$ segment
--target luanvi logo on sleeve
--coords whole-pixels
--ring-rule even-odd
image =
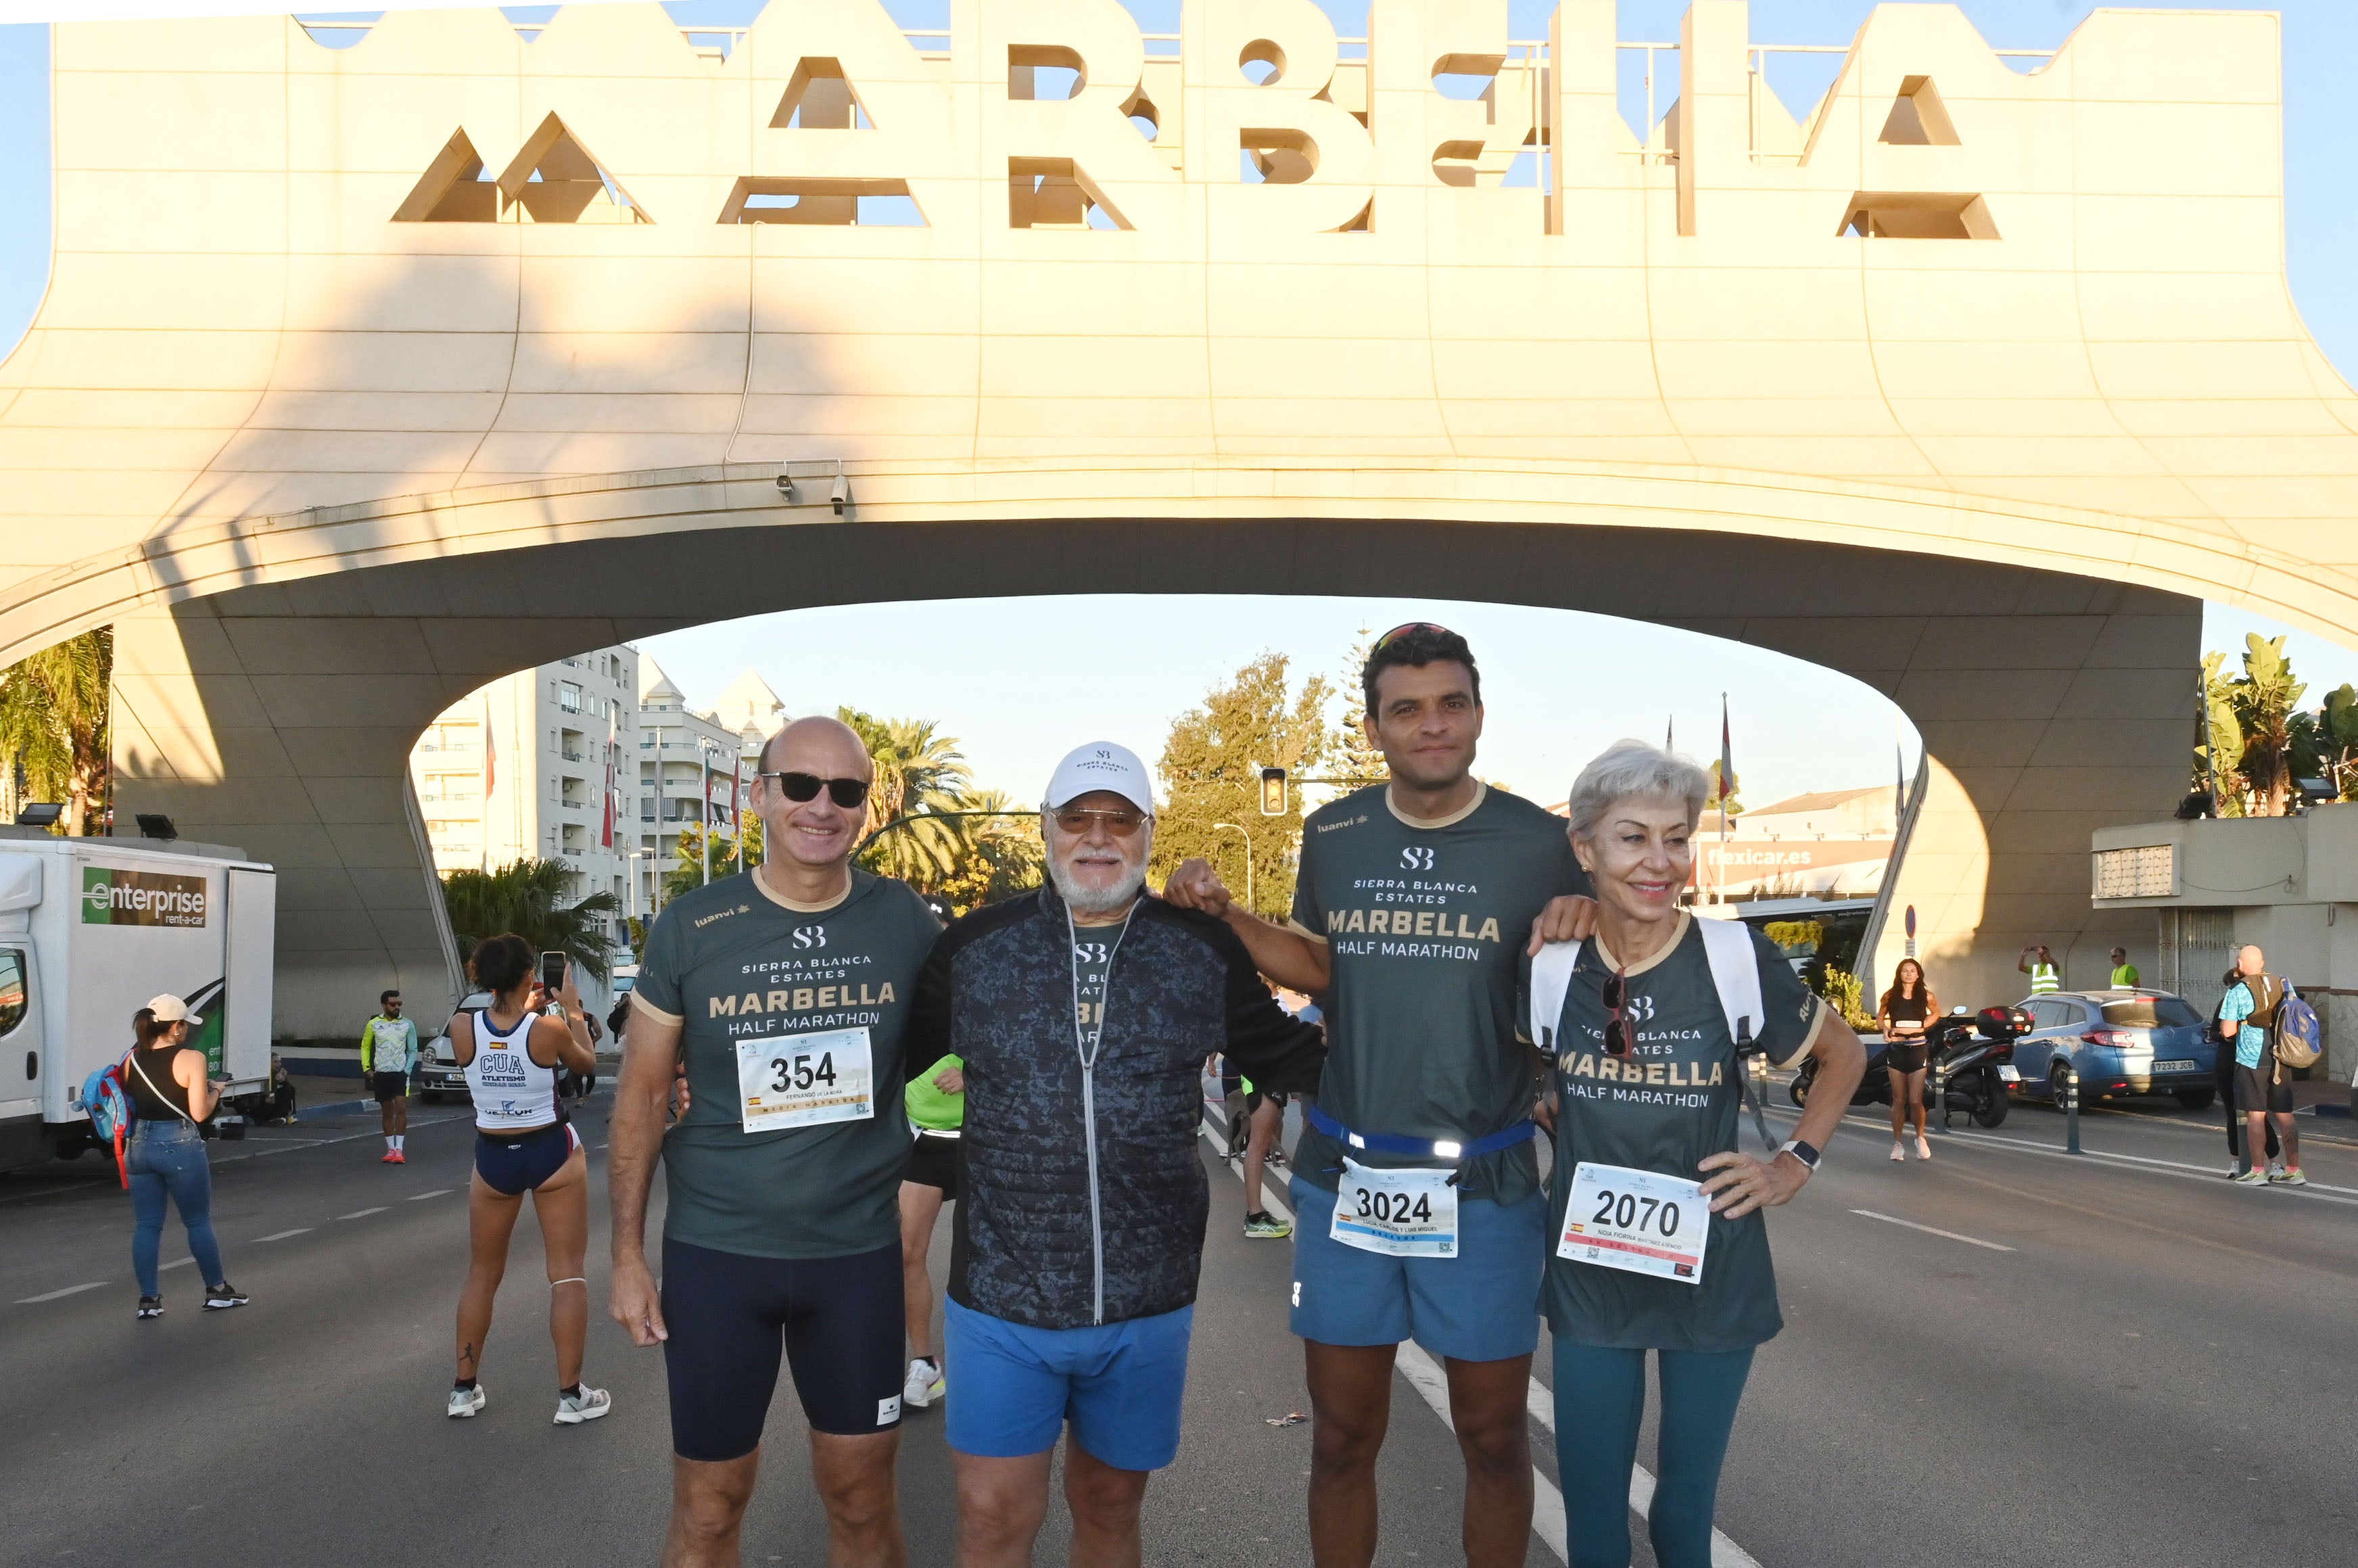
[[[82,872],[81,923],[87,925],[141,925],[199,928],[207,925],[210,907],[206,878],[85,866]]]

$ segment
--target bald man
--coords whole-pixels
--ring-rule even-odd
[[[784,1354],[810,1430],[814,1479],[828,1516],[830,1563],[899,1568],[904,1560],[894,1473],[902,1401],[903,1275],[897,1195],[912,1138],[903,1113],[903,1033],[918,974],[940,929],[933,914],[907,885],[849,867],[866,827],[872,764],[857,735],[830,718],[793,722],[765,746],[752,799],[764,828],[765,864],[683,894],[665,906],[645,942],[611,1128],[611,1313],[639,1345],[665,1346],[675,1456],[674,1503],[662,1562],[668,1566],[737,1563],[739,1530],[757,1478],[761,1438]],[[660,1291],[644,1252],[645,1203],[659,1154],[668,1180]],[[664,1130],[672,1081],[683,1062],[690,1092],[678,1125]]]

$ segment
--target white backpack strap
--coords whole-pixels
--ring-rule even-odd
[[[1750,928],[1740,921],[1700,918],[1694,920],[1704,940],[1715,988],[1726,1017],[1732,1038],[1741,1045],[1758,1041],[1765,1024],[1765,1006],[1760,987],[1757,954]]]
[[[1579,942],[1548,943],[1531,961],[1530,982],[1530,1012],[1526,1034],[1542,1052],[1553,1056],[1557,1049],[1555,1036],[1576,962],[1584,945]]]

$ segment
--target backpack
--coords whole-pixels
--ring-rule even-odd
[[[2321,1025],[2312,1007],[2291,991],[2288,983],[2285,997],[2277,1006],[2272,1032],[2273,1051],[2277,1061],[2288,1067],[2298,1069],[2309,1067],[2317,1062],[2320,1054]]]
[[[81,1094],[80,1105],[88,1113],[95,1136],[103,1143],[110,1144],[122,1184],[127,1191],[127,1165],[124,1159],[124,1142],[136,1118],[135,1105],[124,1085],[123,1070],[130,1056],[128,1052],[119,1062],[95,1070],[85,1078]]]
[[[1766,1017],[1752,929],[1740,921],[1690,917],[1702,936],[1713,979],[1738,1057],[1738,1083],[1764,1144],[1773,1149],[1749,1076],[1750,1058],[1760,1054],[1757,1027]],[[1547,1055],[1553,1056],[1556,1028],[1583,942],[1548,944],[1531,962],[1529,993],[1528,1035]]]

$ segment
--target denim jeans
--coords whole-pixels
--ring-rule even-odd
[[[135,1270],[142,1296],[159,1296],[158,1255],[168,1193],[187,1231],[189,1248],[207,1285],[224,1283],[225,1277],[211,1218],[211,1184],[203,1141],[196,1129],[186,1122],[140,1121],[127,1149],[126,1161],[135,1222],[133,1248]]]

